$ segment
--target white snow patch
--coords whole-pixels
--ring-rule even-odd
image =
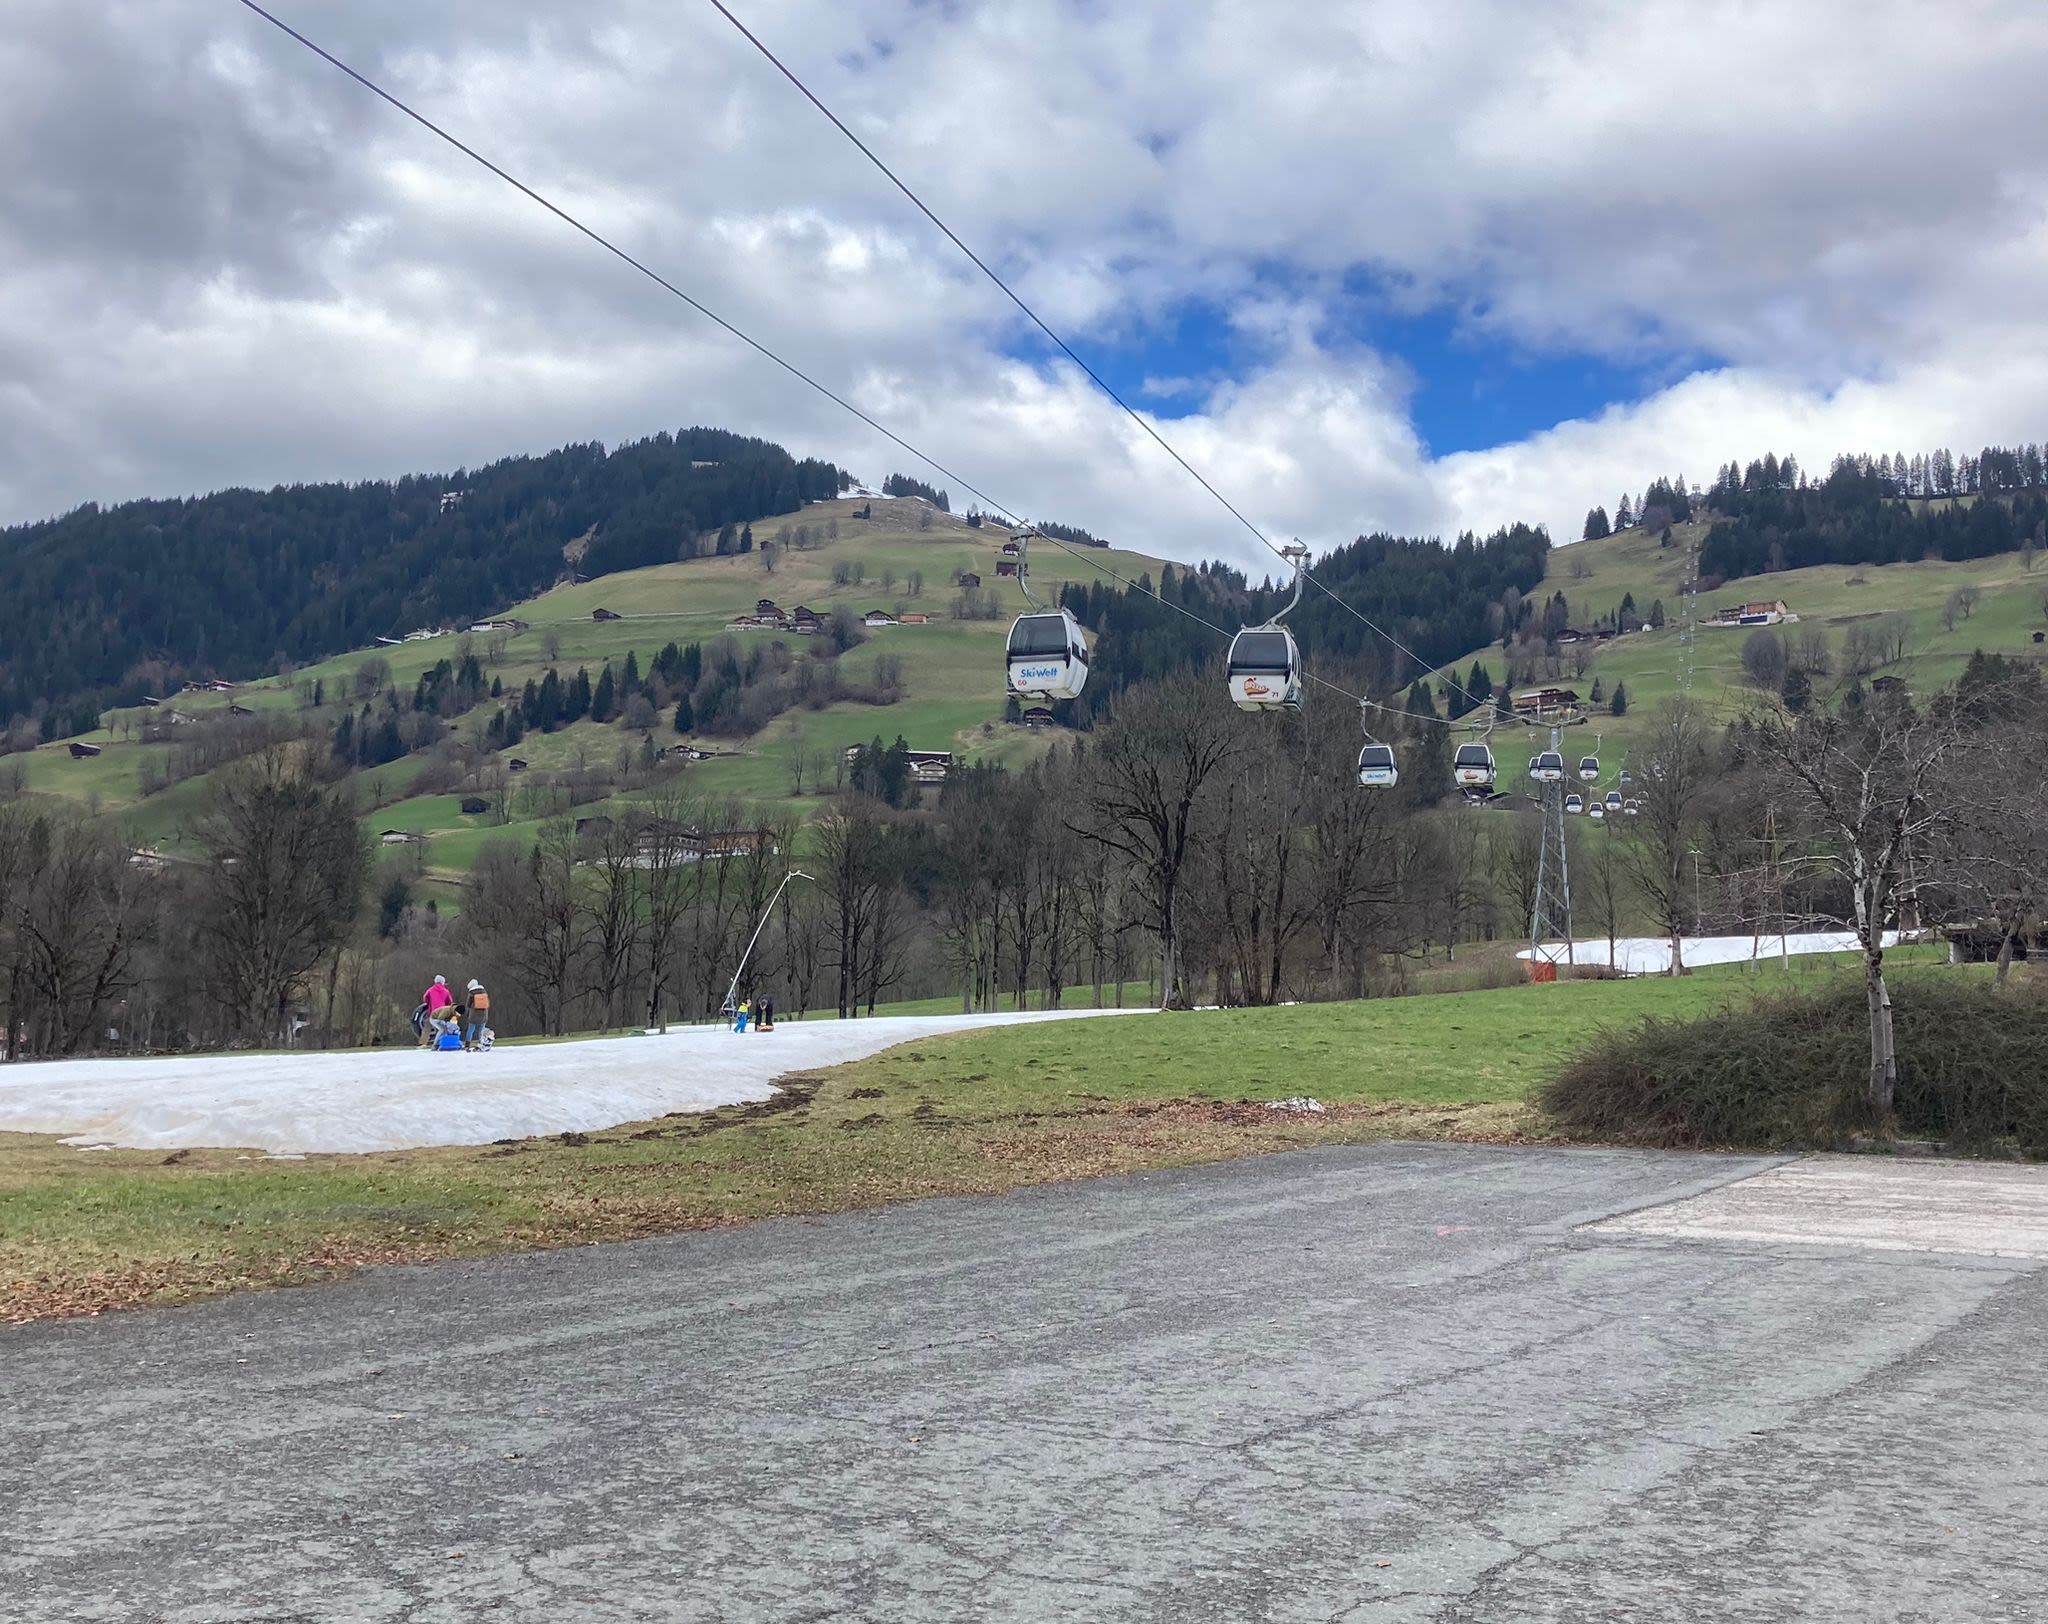
[[[1146,1011],[1077,1010],[972,1016],[783,1021],[772,1033],[740,1035],[722,1027],[677,1027],[665,1035],[498,1047],[486,1055],[398,1048],[348,1052],[61,1061],[0,1068],[0,1130],[63,1135],[74,1145],[138,1148],[252,1147],[278,1154],[371,1151],[486,1142],[574,1130],[591,1131],[680,1111],[700,1111],[769,1099],[776,1077],[865,1057],[913,1039],[980,1028]]]
[[[1686,967],[1775,960],[1781,956],[1781,937],[1774,933],[1759,937],[1751,935],[1684,938],[1682,950]],[[1657,974],[1669,971],[1671,954],[1668,938],[1627,937],[1614,941],[1613,967],[1630,974]],[[1793,933],[1782,938],[1782,951],[1786,956],[1854,952],[1860,947],[1854,932]],[[1606,967],[1610,962],[1608,939],[1574,939],[1569,962]],[[1564,943],[1544,943],[1540,956],[1558,965],[1568,962]],[[1887,932],[1882,940],[1886,949],[1899,944],[1899,933]],[[1525,948],[1516,957],[1526,960],[1532,956]]]

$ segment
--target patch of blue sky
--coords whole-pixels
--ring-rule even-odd
[[[1468,318],[1445,304],[1418,310],[1401,308],[1356,277],[1335,297],[1278,267],[1262,267],[1245,300],[1315,301],[1323,312],[1315,338],[1333,353],[1369,349],[1383,356],[1397,372],[1415,431],[1433,457],[1511,443],[1567,421],[1595,416],[1610,406],[1638,402],[1693,370],[1714,364],[1713,357],[1648,344],[1633,362],[1590,350],[1534,349]],[[1166,419],[1198,412],[1216,386],[1250,375],[1271,359],[1268,333],[1233,316],[1238,308],[1209,300],[1188,300],[1159,316],[1074,343],[1077,353],[1127,400]],[[1038,334],[1017,334],[1009,353],[1042,363],[1057,353]]]

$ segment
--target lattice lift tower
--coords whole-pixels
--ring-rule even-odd
[[[1530,927],[1530,965],[1559,962],[1556,948],[1546,949],[1546,943],[1562,943],[1563,963],[1573,963],[1573,935],[1565,804],[1569,772],[1557,780],[1540,782],[1541,847]],[[1562,759],[1563,724],[1551,725],[1549,751]]]

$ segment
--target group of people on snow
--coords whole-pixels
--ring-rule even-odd
[[[494,1036],[488,1025],[490,996],[480,981],[472,978],[467,984],[465,999],[458,1000],[443,975],[436,974],[413,1013],[413,1024],[423,1048],[441,1047],[444,1036],[453,1035],[465,1051],[474,1052],[491,1048]],[[773,1030],[774,1001],[771,995],[751,994],[724,1009],[736,1032]]]
[[[455,1034],[464,1050],[474,1052],[490,1048],[493,1036],[488,1025],[489,995],[479,980],[472,978],[467,984],[465,1000],[459,1002],[442,975],[436,974],[414,1014],[414,1024],[424,1048],[439,1047],[444,1035]]]
[[[774,1003],[770,995],[751,995],[740,1000],[736,1007],[730,1005],[726,1011],[733,1021],[733,1031],[740,1033],[748,1032],[750,1024],[755,1031],[773,1030]]]

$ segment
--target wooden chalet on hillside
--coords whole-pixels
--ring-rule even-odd
[[[1580,697],[1575,689],[1546,687],[1519,692],[1513,695],[1511,702],[1515,716],[1543,720],[1571,713],[1580,706]]]

